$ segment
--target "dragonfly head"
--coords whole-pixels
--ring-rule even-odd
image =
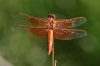
[[[50,14],[49,13],[48,18],[52,18],[55,19],[56,18],[55,14]]]

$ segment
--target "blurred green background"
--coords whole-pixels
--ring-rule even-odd
[[[34,36],[28,31],[27,30],[20,27],[16,26],[16,24],[29,24],[29,20],[28,22],[23,16],[19,16],[18,12],[20,12],[28,14],[33,16],[42,17],[46,18],[49,13],[53,13],[56,14],[57,18],[70,18],[82,16],[86,17],[88,21],[79,27],[77,27],[86,30],[88,34],[87,36],[80,39],[70,40],[69,41],[55,40],[55,58],[58,62],[57,61],[57,66],[100,66],[100,26],[100,0],[0,0],[0,56],[3,57],[3,58],[14,66],[51,66],[51,56],[48,56],[47,53],[47,39],[45,38],[38,38]]]

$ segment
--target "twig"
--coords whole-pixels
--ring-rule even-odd
[[[54,51],[54,41],[53,39],[52,51],[52,66],[55,66],[55,62]]]

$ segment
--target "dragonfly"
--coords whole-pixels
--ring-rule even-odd
[[[67,19],[58,19],[57,21],[55,14],[50,14],[49,13],[48,18],[44,18],[31,16],[23,13],[19,13],[22,15],[26,17],[27,17],[28,20],[33,24],[35,25],[33,26],[28,26],[21,24],[19,24],[17,25],[23,27],[28,28],[29,31],[33,33],[32,34],[38,37],[47,37],[48,39],[48,55],[50,55],[52,51],[53,40],[55,39],[64,40],[69,40],[73,39],[80,38],[87,35],[87,32],[85,30],[77,29],[72,29],[74,28],[78,26],[79,26],[87,21],[88,20],[84,17],[78,17]]]

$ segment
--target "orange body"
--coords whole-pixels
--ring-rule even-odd
[[[48,31],[48,54],[49,56],[52,50],[53,40],[53,30],[51,29],[49,30]]]

